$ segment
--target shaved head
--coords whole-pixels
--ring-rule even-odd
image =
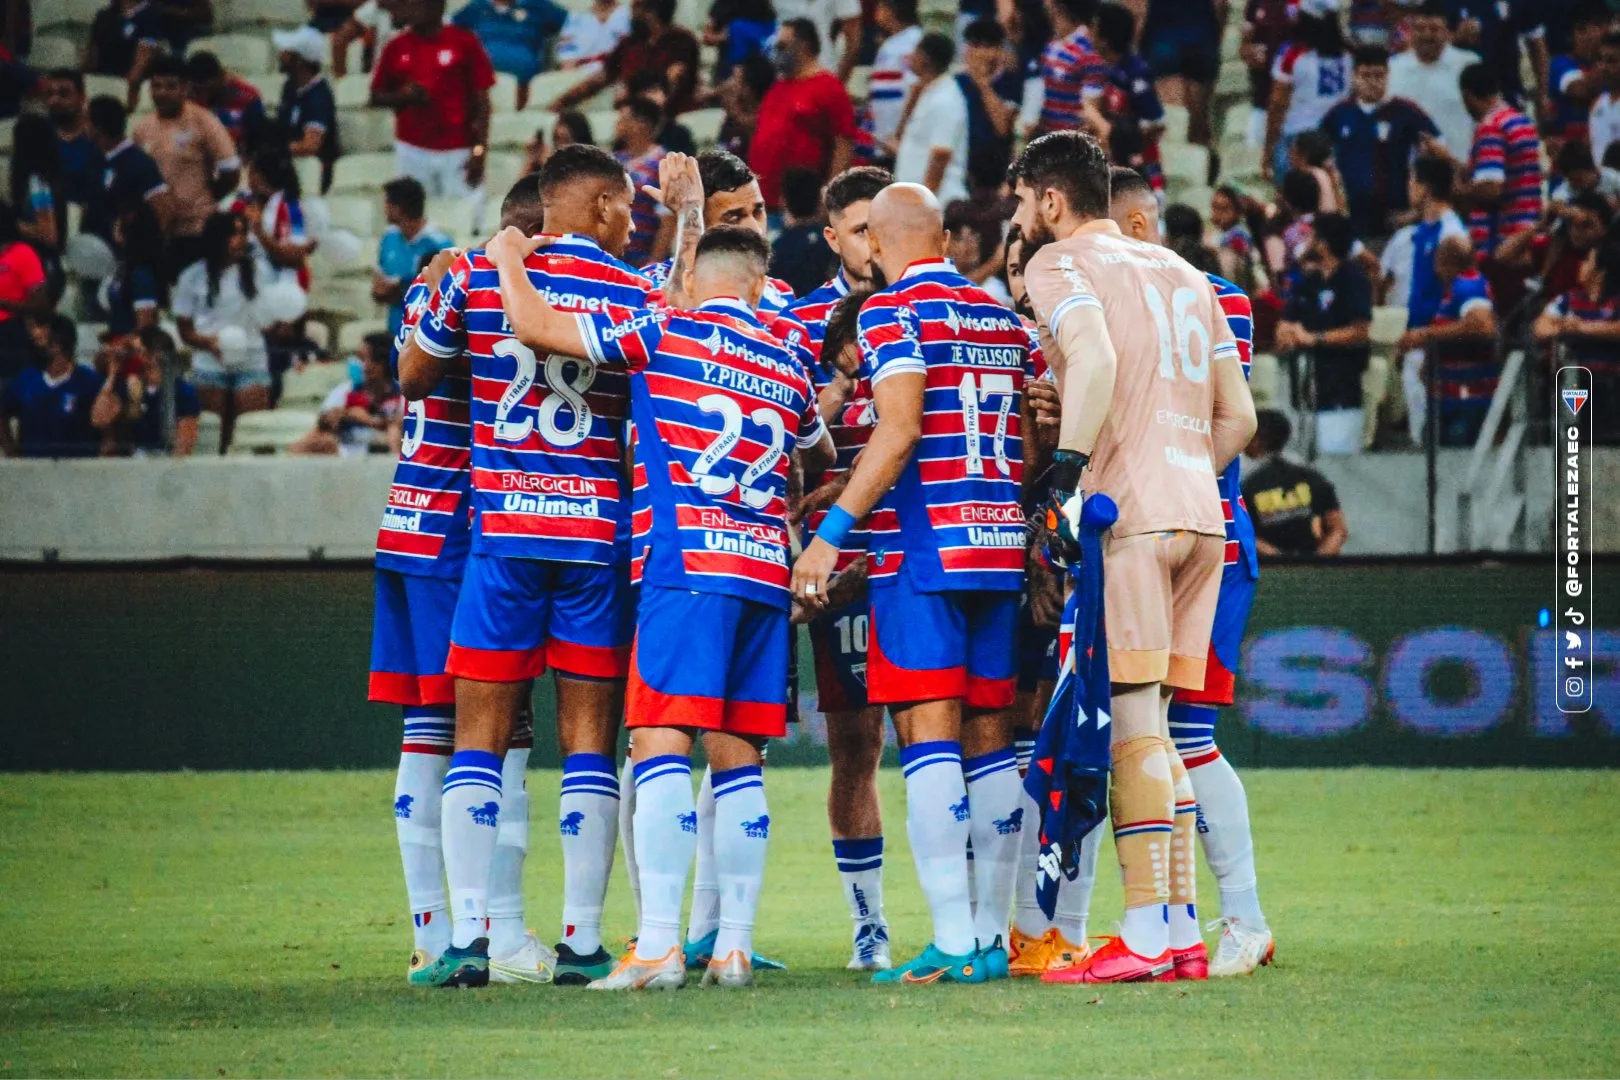
[[[1436,249],[1434,263],[1436,271],[1447,277],[1453,277],[1466,271],[1474,265],[1474,251],[1468,237],[1451,235],[1441,240]]]
[[[874,270],[881,271],[882,279],[891,282],[898,279],[908,265],[922,260],[943,258],[946,248],[943,212],[936,196],[924,186],[911,183],[896,183],[884,188],[872,200],[868,227]]]

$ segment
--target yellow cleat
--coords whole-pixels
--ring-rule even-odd
[[[630,990],[653,989],[669,990],[678,989],[685,985],[686,975],[683,951],[678,945],[660,958],[649,960],[639,958],[632,947],[609,975],[589,983],[589,990]]]
[[[1059,971],[1079,965],[1089,959],[1093,951],[1087,943],[1076,944],[1071,942],[1054,927],[1049,933],[1051,941],[1051,953],[1048,964],[1047,971]]]

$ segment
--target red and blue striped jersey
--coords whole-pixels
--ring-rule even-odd
[[[377,568],[418,576],[460,579],[471,543],[469,373],[465,356],[454,357],[444,378],[425,400],[406,403],[400,456],[394,474],[377,540],[376,561]],[[419,273],[403,299],[404,321],[394,343],[391,366],[397,374],[398,354],[410,338],[432,297],[432,291]]]
[[[1486,405],[1497,389],[1501,368],[1496,358],[1495,340],[1476,340],[1433,342],[1426,350],[1428,362],[1435,363],[1440,398],[1447,401],[1473,400]],[[1477,270],[1470,270],[1455,278],[1447,289],[1431,325],[1440,326],[1461,321],[1468,313],[1479,308],[1493,310],[1491,291],[1485,277]]]
[[[1496,208],[1472,210],[1469,221],[1474,247],[1485,254],[1493,253],[1501,240],[1535,227],[1542,213],[1542,169],[1540,159],[1541,145],[1534,122],[1505,103],[1479,122],[1476,128],[1469,162],[1470,178],[1473,182],[1499,181],[1503,186],[1502,200]]]
[[[1081,26],[1067,36],[1049,42],[1041,56],[1041,74],[1044,86],[1044,96],[1039,124],[1040,133],[1077,128],[1082,124],[1082,101],[1100,96],[1107,85],[1108,68],[1095,51],[1088,28]]]
[[[862,377],[858,382],[838,419],[828,426],[836,452],[835,465],[816,477],[806,477],[806,494],[842,476],[852,467],[855,458],[870,438],[875,418],[869,382]],[[789,309],[789,314],[798,318],[809,332],[810,351],[815,360],[810,369],[817,394],[831,382],[836,370],[830,359],[822,360],[821,349],[827,322],[834,307],[851,290],[841,269],[835,277],[800,300]],[[867,530],[862,526],[850,530],[836,562],[836,569],[841,570],[863,557],[867,548]],[[825,517],[825,509],[810,513],[805,522],[806,535],[813,535]]]
[[[622,443],[628,398],[627,375],[586,360],[554,354],[538,357],[514,337],[502,308],[497,271],[479,249],[456,261],[418,325],[416,340],[428,353],[449,358],[467,352],[471,369],[472,468],[473,502],[477,515],[473,549],[482,554],[606,565],[615,564],[617,530],[629,522],[623,495]],[[589,238],[569,234],[538,250],[526,260],[530,280],[552,305],[565,312],[603,312],[611,306],[643,306],[651,289],[645,278],[607,254]]]
[[[1595,301],[1584,289],[1579,288],[1561,295],[1551,302],[1545,310],[1549,314],[1559,316],[1574,316],[1584,322],[1620,322],[1620,296],[1609,296]],[[1564,363],[1577,364],[1593,369],[1594,373],[1614,374],[1620,372],[1620,358],[1611,342],[1600,339],[1571,335],[1562,339],[1565,355]]]
[[[786,609],[790,606],[787,483],[793,449],[817,444],[825,433],[800,345],[777,339],[742,300],[717,297],[695,310],[625,307],[578,314],[581,333],[598,365],[624,365],[630,371],[636,464],[646,475],[645,497],[650,527],[642,581],[648,585],[731,595]]]
[[[957,272],[948,259],[914,263],[899,280],[867,301],[859,318],[859,337],[866,373],[875,389],[894,374],[924,374],[922,437],[894,488],[884,495],[870,517],[869,574],[873,585],[893,584],[903,564],[919,591],[987,590],[1017,592],[1023,587],[1025,532],[1019,494],[1023,470],[1020,419],[1023,385],[1033,374],[1029,332],[1018,316]]]
[[[636,158],[623,151],[616,152],[615,156],[630,176],[635,194],[631,205],[632,233],[624,252],[625,262],[638,268],[648,261],[657,238],[664,210],[654,198],[642,189],[647,186],[658,187],[658,165],[667,152],[662,146],[655,146],[646,154]]]
[[[1242,564],[1252,579],[1258,577],[1258,557],[1253,526],[1241,490],[1241,453],[1217,478],[1225,525],[1225,564],[1229,567]],[[1215,289],[1219,305],[1235,338],[1245,380],[1249,379],[1252,357],[1253,324],[1251,302],[1248,296],[1234,284],[1214,274],[1205,274]]]
[[[759,305],[759,311],[771,315],[779,314],[787,309],[794,303],[795,297],[792,286],[780,279],[767,277]],[[642,267],[640,272],[651,281],[655,289],[661,290],[666,288],[673,261],[671,258]]]

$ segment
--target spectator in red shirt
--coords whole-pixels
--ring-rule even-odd
[[[496,80],[490,59],[474,32],[444,23],[445,0],[408,0],[400,10],[408,25],[383,47],[372,76],[370,106],[395,111],[396,172],[420,181],[428,195],[467,198],[473,203],[473,230],[481,232],[490,108],[489,91]]]
[[[602,70],[559,96],[551,105],[549,112],[562,112],[593,96],[609,85],[625,86],[631,77],[644,70],[656,70],[664,73],[669,87],[668,114],[672,119],[693,107],[700,61],[700,48],[696,37],[689,31],[674,24],[677,0],[635,0],[632,4],[632,31],[604,58]]]
[[[775,213],[781,206],[783,177],[789,168],[802,168],[814,171],[823,181],[849,167],[856,131],[853,103],[840,80],[818,63],[821,45],[814,23],[807,19],[792,19],[781,25],[774,49],[779,78],[764,95],[749,152],[749,164],[757,175],[766,204]]]

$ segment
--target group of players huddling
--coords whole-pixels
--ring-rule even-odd
[[[802,300],[767,274],[766,208],[747,165],[725,152],[665,158],[655,194],[678,222],[674,260],[639,272],[618,260],[630,233],[632,182],[612,156],[590,145],[564,148],[505,198],[501,231],[482,250],[440,252],[410,288],[396,364],[409,408],[404,445],[379,536],[371,698],[403,705],[404,738],[393,807],[416,935],[408,980],[422,987],[551,982],[606,990],[679,987],[697,970],[705,985],[748,986],[764,966],[751,941],[771,830],[763,774],[766,741],[786,734],[792,621],[808,621],[833,765],[828,807],[834,854],[854,924],[851,967],[881,983],[980,982],[1012,975],[1062,982],[1161,980],[1247,973],[1271,959],[1272,937],[1259,907],[1244,788],[1212,740],[1216,706],[1227,704],[1257,570],[1232,463],[1251,432],[1248,298],[1161,248],[1154,193],[1079,132],[1035,139],[1011,170],[1019,205],[1007,258],[1020,316],[956,273],[934,195],[871,167],[847,170],[823,193],[839,274]],[[1034,900],[1039,811],[1020,780],[1056,678],[1063,561],[1074,558],[1083,499],[1106,491],[1121,513],[1105,544],[1113,765],[1110,805],[1127,901],[1121,932],[1092,949],[1085,933],[1101,829],[1093,830],[1049,920]],[[525,928],[522,890],[532,681],[550,669],[555,679],[564,883],[561,939],[553,950]],[[893,967],[882,899],[883,827],[876,785],[886,707],[899,740],[909,841],[934,928],[917,958]],[[640,918],[634,945],[616,960],[600,939],[604,896],[621,839]],[[1221,935],[1209,959],[1194,909],[1195,831],[1221,887]],[[694,796],[690,752],[701,734],[708,767]],[[615,757],[621,719],[632,735],[622,778]],[[697,865],[687,935],[679,933],[688,876]]]

